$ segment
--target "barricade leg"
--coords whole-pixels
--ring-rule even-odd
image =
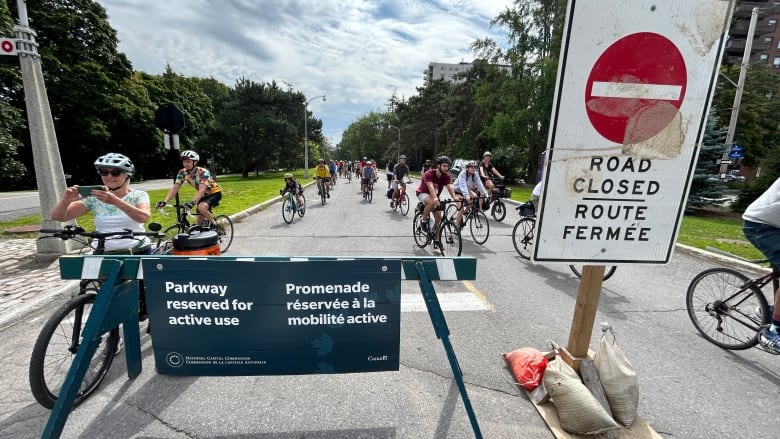
[[[467,392],[460,367],[449,338],[449,330],[443,312],[439,303],[432,283],[427,276],[422,262],[418,260],[415,264],[419,277],[419,283],[436,335],[442,342],[445,350],[455,379],[459,390],[474,433],[476,438],[481,439],[482,435]]]

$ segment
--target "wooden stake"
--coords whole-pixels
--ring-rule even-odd
[[[578,291],[578,295],[575,307],[567,348],[568,352],[575,358],[587,358],[588,354],[588,350],[598,306],[603,277],[605,270],[605,266],[589,266],[585,265],[583,269]]]

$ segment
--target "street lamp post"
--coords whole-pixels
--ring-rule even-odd
[[[397,157],[397,161],[400,156],[401,136],[401,132],[400,128],[390,125],[387,127],[390,129],[396,129],[398,132],[398,146]]]
[[[327,100],[325,95],[320,95],[305,101],[304,122],[304,148],[305,152],[304,161],[304,178],[308,179],[309,175],[309,170],[308,159],[309,155],[308,140],[308,103],[315,99],[322,98],[323,103]]]

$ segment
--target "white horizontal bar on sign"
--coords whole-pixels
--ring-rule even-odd
[[[490,309],[485,303],[471,293],[465,292],[460,293],[449,293],[437,294],[438,300],[443,311],[482,311]],[[427,312],[427,308],[422,293],[414,294],[401,294],[401,312]]]
[[[632,83],[608,82],[594,82],[593,85],[591,95],[600,97],[619,98],[649,99],[660,100],[670,100],[675,101],[680,99],[682,87],[677,85],[648,84]]]

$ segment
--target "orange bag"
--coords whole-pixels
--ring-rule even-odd
[[[532,391],[542,382],[548,361],[541,352],[533,348],[521,348],[514,351],[502,355],[514,377],[517,383],[527,390]]]

